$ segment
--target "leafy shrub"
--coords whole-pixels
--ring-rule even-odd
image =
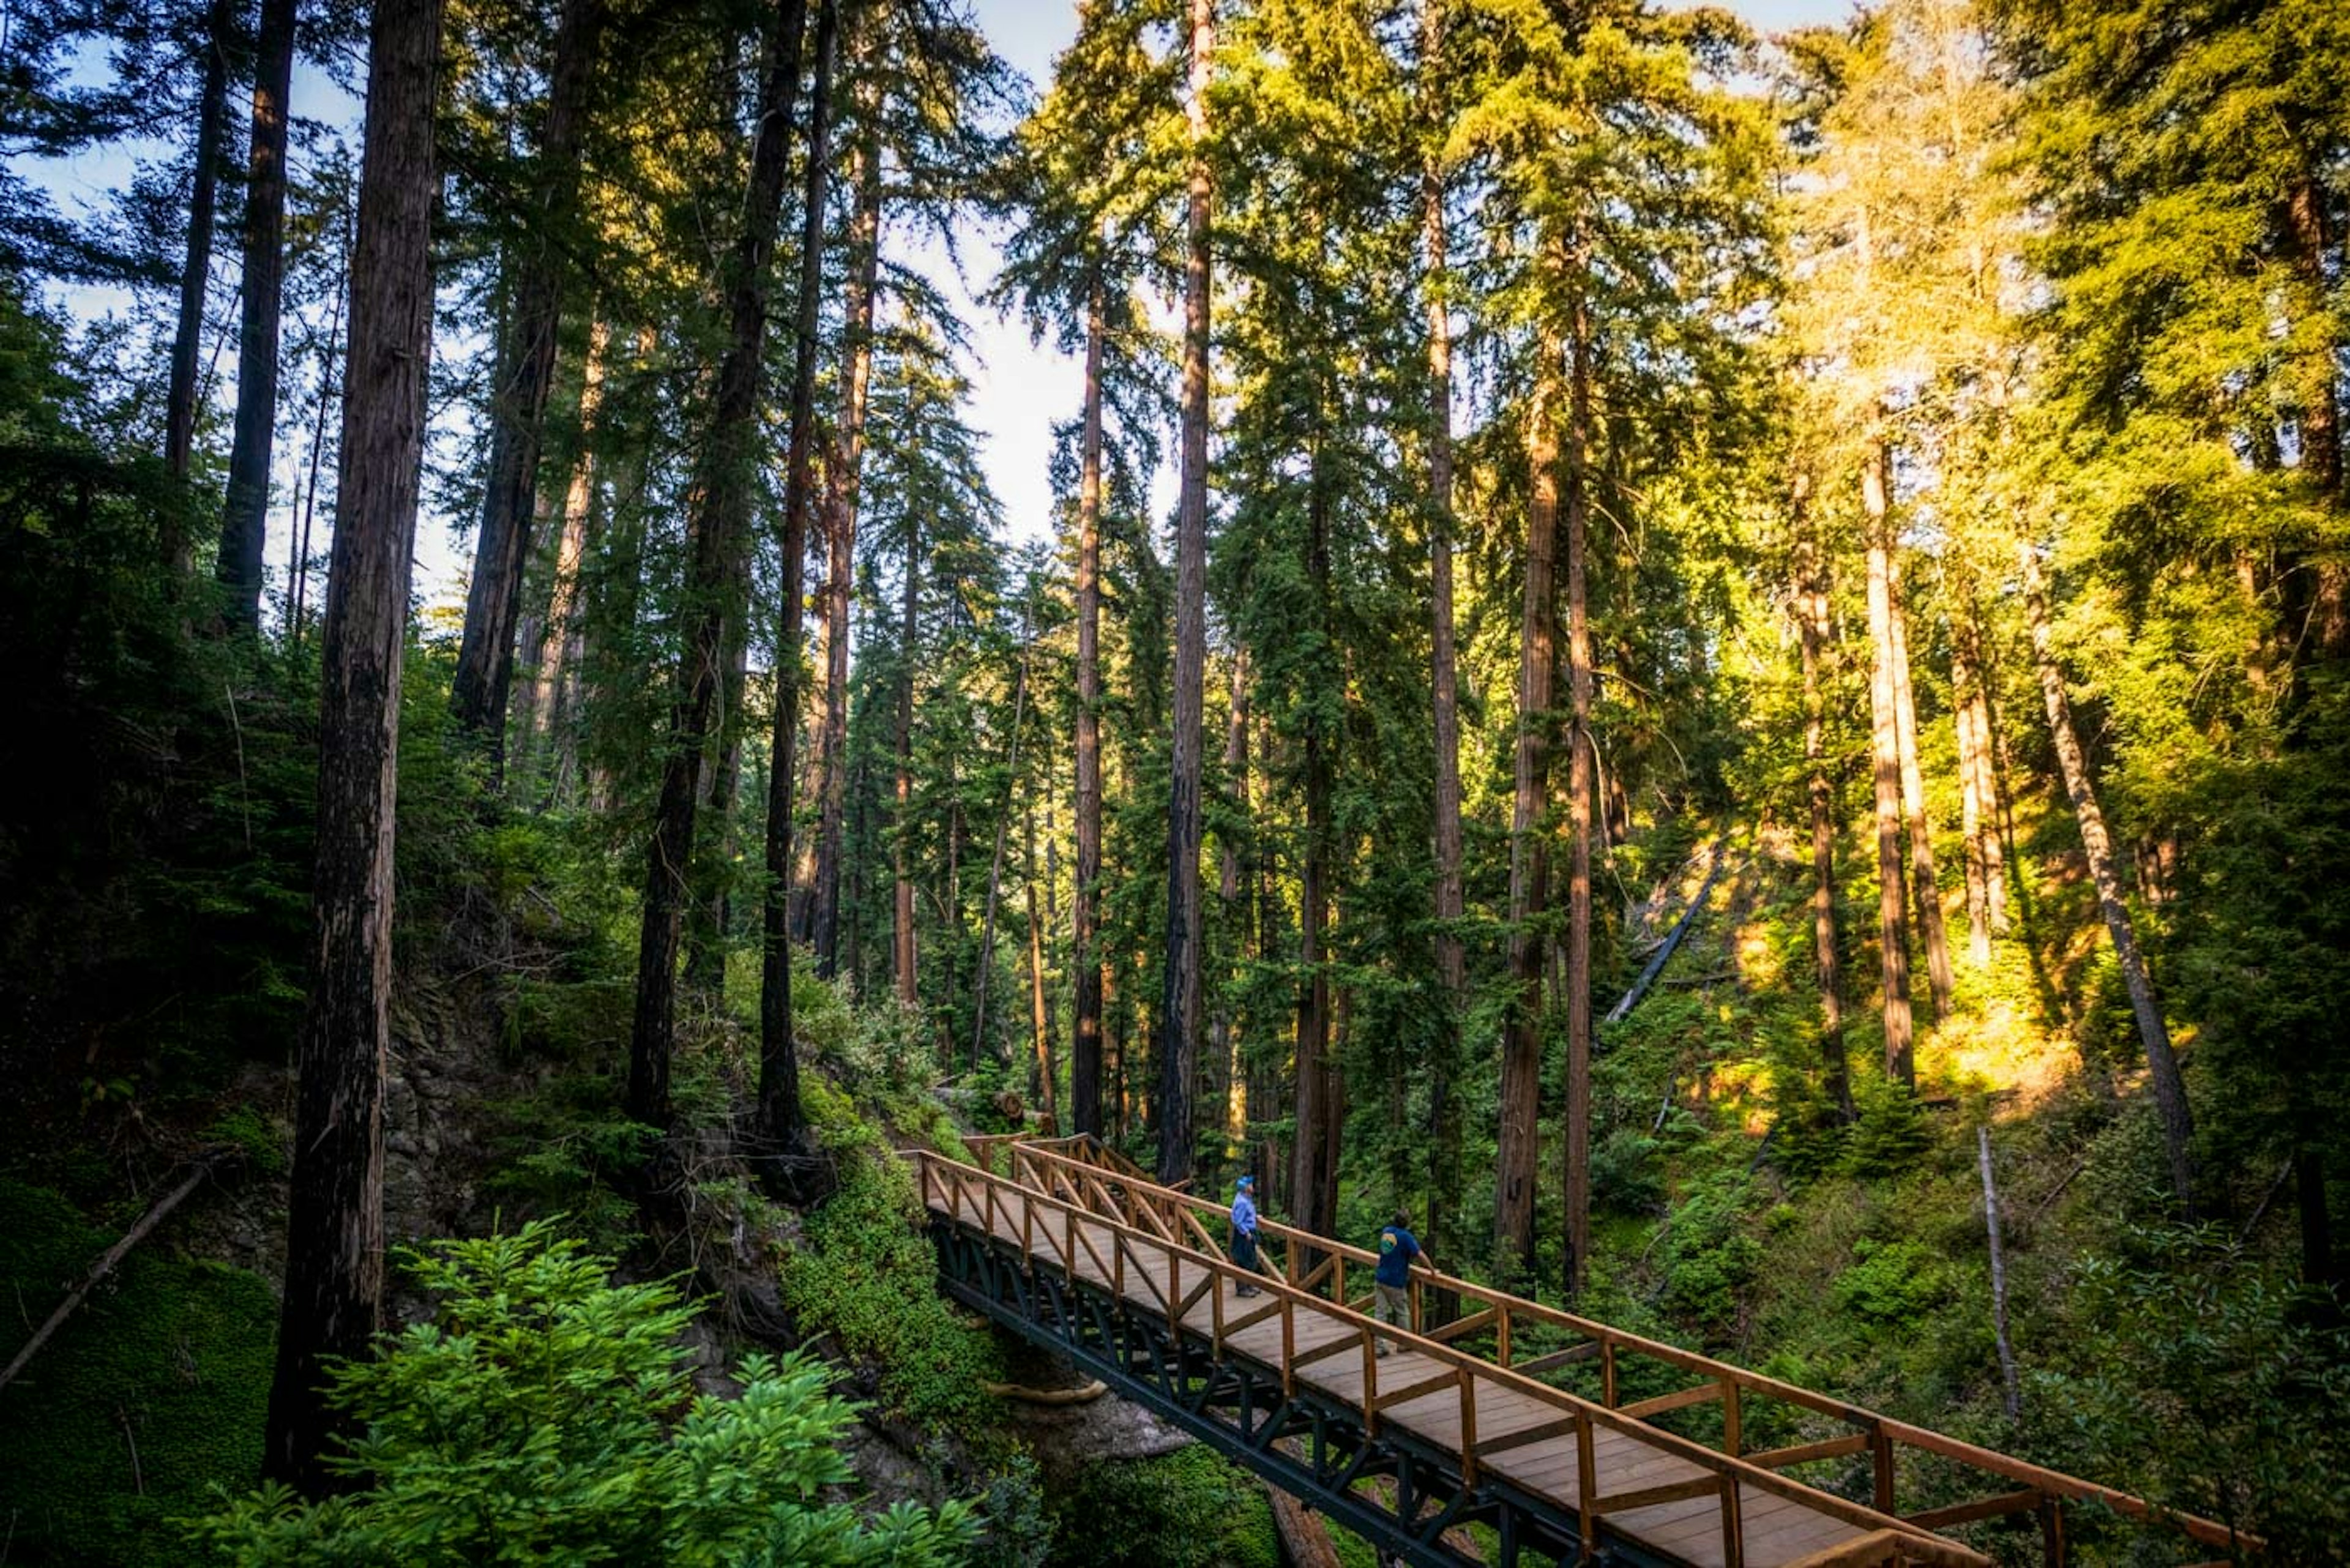
[[[192,1536],[224,1560],[247,1565],[299,1562],[440,1563],[512,1563],[726,1564],[933,1563],[950,1562],[973,1533],[966,1509],[951,1504],[933,1516],[903,1502],[868,1523],[844,1504],[819,1505],[819,1492],[850,1478],[834,1442],[854,1408],[825,1393],[827,1372],[799,1356],[745,1358],[739,1399],[692,1395],[690,1355],[677,1339],[695,1310],[666,1284],[608,1285],[608,1263],[537,1223],[515,1235],[442,1243],[404,1258],[421,1285],[443,1296],[436,1321],[404,1329],[375,1361],[347,1363],[333,1371],[330,1401],[366,1430],[329,1464],[361,1488],[313,1504],[273,1485],[194,1524]]]
[[[1922,1245],[1905,1241],[1880,1242],[1864,1239],[1855,1245],[1856,1263],[1836,1276],[1832,1289],[1840,1306],[1875,1327],[1887,1328],[1914,1324],[1950,1297],[1952,1283],[1944,1262]]]
[[[1609,1212],[1629,1215],[1652,1214],[1663,1205],[1665,1195],[1659,1144],[1638,1127],[1617,1127],[1607,1131],[1594,1146],[1591,1155],[1591,1190],[1597,1204]]]
[[[1055,1562],[1118,1568],[1276,1568],[1282,1558],[1269,1505],[1248,1476],[1203,1445],[1191,1445],[1159,1458],[1088,1465],[1072,1487],[1053,1501],[1063,1546]]]
[[[1665,1277],[1664,1304],[1679,1316],[1711,1332],[1727,1325],[1736,1314],[1740,1295],[1760,1259],[1762,1249],[1744,1226],[1751,1186],[1742,1172],[1732,1172],[1697,1183],[1669,1218],[1661,1253]]]

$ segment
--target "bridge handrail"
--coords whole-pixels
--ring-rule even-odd
[[[1725,1407],[1725,1446],[1731,1457],[1783,1466],[1870,1450],[1877,1512],[1893,1517],[1894,1449],[1902,1446],[2017,1482],[2032,1491],[1929,1511],[1915,1519],[1929,1527],[2036,1508],[2043,1497],[2098,1503],[2127,1515],[2171,1526],[2207,1546],[2259,1552],[2265,1542],[2218,1521],[2159,1508],[2145,1499],[2041,1466],[1730,1364],[1431,1269],[1411,1272],[1411,1322],[1421,1324],[1423,1290],[1448,1292],[1482,1309],[1431,1332],[1455,1338],[1491,1325],[1496,1334],[1494,1366],[1528,1373],[1596,1356],[1601,1362],[1603,1407],[1645,1417],[1720,1397]],[[1057,1145],[1077,1144],[1114,1152],[1082,1136],[1046,1142],[1016,1137],[984,1139],[989,1150],[1009,1149],[1014,1171],[1022,1160],[1083,1170],[1131,1189],[1163,1211],[1222,1216],[1226,1209],[1211,1200],[1158,1186],[1146,1178],[1061,1152]],[[1853,1436],[1752,1455],[1740,1454],[1740,1393],[1777,1399],[1860,1428]],[[1263,1272],[1285,1284],[1301,1285],[1290,1270],[1296,1250],[1330,1254],[1339,1262],[1311,1270],[1300,1288],[1309,1289],[1326,1274],[1343,1303],[1347,1262],[1376,1266],[1378,1254],[1360,1246],[1262,1218],[1260,1231],[1288,1243],[1292,1256],[1276,1264],[1261,1250]],[[1626,1406],[1617,1406],[1617,1354],[1634,1354],[1707,1378],[1700,1386]],[[1513,1319],[1567,1329],[1591,1343],[1513,1366],[1511,1338]],[[1202,1225],[1190,1240],[1203,1252],[1220,1251]]]
[[[1033,1261],[1036,1256],[1033,1220],[1038,1205],[1058,1213],[1063,1228],[1061,1256],[1073,1263],[1079,1245],[1113,1276],[1113,1290],[1122,1292],[1124,1269],[1137,1246],[1155,1250],[1170,1263],[1170,1285],[1159,1303],[1175,1324],[1204,1296],[1211,1303],[1211,1339],[1221,1355],[1227,1328],[1224,1293],[1214,1282],[1244,1279],[1274,1294],[1282,1322],[1284,1355],[1279,1370],[1285,1389],[1295,1388],[1296,1314],[1301,1303],[1354,1330],[1365,1374],[1360,1403],[1367,1431],[1376,1432],[1382,1408],[1444,1391],[1445,1376],[1380,1393],[1376,1344],[1380,1337],[1408,1342],[1413,1353],[1445,1365],[1461,1400],[1461,1437],[1459,1452],[1464,1487],[1476,1486],[1479,1453],[1574,1433],[1581,1467],[1580,1506],[1586,1542],[1605,1515],[1714,1493],[1721,1499],[1726,1562],[1735,1568],[1743,1557],[1739,1486],[1773,1493],[1868,1531],[1896,1530],[1911,1541],[1914,1560],[1956,1568],[1989,1568],[1990,1559],[1921,1525],[1878,1511],[1728,1454],[1422,1335],[1402,1331],[1278,1278],[1243,1269],[1217,1251],[1199,1252],[1185,1241],[1157,1235],[1016,1179],[921,1148],[900,1151],[917,1164],[924,1208],[933,1206],[933,1190],[951,1180],[962,1189],[943,1205],[959,1218],[972,1180],[981,1183],[983,1228],[991,1230],[999,1214],[998,1189],[1010,1189],[1020,1198],[1021,1251]],[[1648,1488],[1613,1496],[1596,1496],[1592,1429],[1603,1427],[1708,1470],[1713,1481]],[[1476,1436],[1474,1385],[1482,1381],[1561,1409],[1565,1418],[1480,1444]],[[1109,1231],[1116,1241],[1107,1263],[1077,1231],[1078,1222]],[[1204,1269],[1208,1279],[1187,1294],[1180,1284],[1185,1262]],[[1238,1326],[1249,1326],[1267,1309],[1252,1307]],[[1326,1345],[1306,1359],[1331,1354]]]

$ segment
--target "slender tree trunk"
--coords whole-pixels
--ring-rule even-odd
[[[1907,893],[1902,850],[1903,822],[1896,690],[1891,559],[1893,545],[1888,503],[1888,452],[1882,440],[1873,441],[1862,465],[1862,487],[1867,520],[1867,609],[1872,645],[1872,769],[1880,890],[1879,923],[1885,1068],[1887,1077],[1905,1085],[1915,1085],[1908,942]]]
[[[1567,1048],[1564,1181],[1565,1231],[1563,1283],[1569,1300],[1579,1298],[1586,1282],[1590,1247],[1591,950],[1591,846],[1594,818],[1596,743],[1591,730],[1594,671],[1587,609],[1586,556],[1591,421],[1590,326],[1586,301],[1578,290],[1572,308],[1565,514],[1568,633],[1571,852],[1566,978]],[[1587,256],[1579,250],[1570,263],[1578,280],[1587,269]]]
[[[213,0],[207,17],[203,71],[200,87],[192,191],[166,405],[166,464],[172,476],[184,478],[190,470],[197,414],[199,361],[215,215],[217,179],[226,104],[227,54],[234,26],[234,9],[226,0]],[[181,537],[173,545],[184,570],[189,542]]]
[[[839,461],[829,499],[827,535],[826,707],[820,748],[821,797],[814,939],[819,971],[828,980],[837,972],[839,940],[840,881],[843,853],[850,609],[859,489],[871,366],[882,203],[880,151],[876,132],[867,131],[857,152],[855,210],[849,234],[851,275],[845,315],[848,361],[843,395]],[[860,118],[870,127],[880,108],[878,88],[859,91]]]
[[[724,632],[723,671],[712,728],[714,753],[705,759],[705,784],[689,877],[690,904],[685,916],[684,980],[688,989],[713,1006],[723,998],[727,938],[733,928],[731,895],[735,882],[748,668],[747,607],[752,595],[748,557],[737,560],[738,576],[730,590],[731,602],[745,610],[732,617]]]
[[[339,268],[335,280],[328,336],[321,351],[318,374],[318,400],[315,412],[302,510],[292,552],[287,618],[288,651],[298,648],[303,637],[307,601],[307,587],[311,561],[312,528],[328,415],[336,401],[334,372],[348,289],[346,271]],[[351,248],[348,243],[340,248],[347,257]]]
[[[1937,1023],[1948,1018],[1952,1011],[1953,977],[1939,894],[1938,871],[1924,794],[1907,637],[1907,620],[1898,556],[1888,531],[1887,546],[1890,584],[1890,619],[1898,750],[1907,830],[1911,854],[1911,881],[1918,915],[1918,931],[1927,955],[1931,1001]]]
[[[1991,866],[1997,853],[1991,822],[1988,735],[1979,723],[1982,684],[1987,673],[1979,658],[1971,625],[1954,626],[1952,664],[1953,713],[1960,782],[1970,961],[1978,971],[1988,970],[1991,958]]]
[[[227,624],[247,634],[257,633],[265,568],[265,526],[278,379],[288,101],[296,17],[296,0],[264,0],[259,16],[244,220],[237,398],[223,529],[216,566]]]
[[[1030,630],[1024,621],[1022,659],[1015,678],[1014,707],[1005,792],[996,827],[984,910],[982,950],[974,987],[974,1021],[971,1060],[975,1068],[981,1059],[985,1034],[986,998],[993,969],[995,923],[1011,809],[1011,794],[1018,777],[1020,743],[1024,710],[1030,649]]]
[[[1979,1161],[1982,1184],[1991,1277],[1996,1345],[2002,1376],[2004,1409],[2011,1423],[2020,1415],[2020,1388],[2017,1368],[2009,1339],[2006,1276],[1998,1196],[1995,1187],[1988,1126],[1978,1126]]]
[[[1451,1076],[1461,1064],[1462,1020],[1467,1007],[1466,955],[1461,927],[1463,912],[1461,796],[1453,591],[1452,536],[1454,528],[1449,245],[1442,168],[1432,151],[1422,166],[1423,234],[1428,273],[1427,301],[1429,418],[1427,459],[1430,491],[1431,703],[1434,736],[1433,913],[1437,928],[1434,948],[1445,1012],[1430,1084],[1430,1136],[1424,1201],[1425,1242],[1432,1251],[1451,1237],[1461,1160],[1461,1120]],[[1440,57],[1443,7],[1430,4],[1423,8],[1422,72],[1431,83]]]
[[[837,38],[836,0],[818,0],[807,137],[806,169],[781,555],[782,575],[765,839],[763,919],[759,1129],[770,1149],[795,1153],[806,1137],[792,1008],[792,949],[788,925],[796,776],[794,753],[798,740],[806,522],[813,493],[811,464],[827,177],[830,166],[829,116]]]
[[[919,996],[916,980],[915,889],[910,868],[910,839],[912,832],[911,743],[920,558],[920,527],[918,514],[910,506],[906,512],[902,601],[895,740],[894,810],[891,826],[894,881],[893,928],[893,971],[898,1002],[909,1010],[918,1005]]]
[[[1820,999],[1822,1063],[1825,1091],[1840,1116],[1849,1120],[1855,1113],[1844,1034],[1844,1006],[1835,907],[1835,790],[1825,752],[1825,660],[1834,640],[1826,560],[1818,521],[1809,511],[1810,476],[1798,475],[1794,494],[1798,547],[1797,616],[1801,639],[1813,868],[1812,912],[1816,980]]]
[[[314,975],[298,1044],[299,1081],[285,1287],[263,1461],[267,1475],[315,1494],[336,1483],[323,1460],[337,1419],[322,1395],[329,1358],[367,1355],[383,1320],[382,1111],[389,1050],[399,697],[421,457],[432,312],[430,229],[435,183],[432,139],[441,27],[439,0],[386,1],[372,16],[359,219],[351,270],[351,340],[338,465],[339,512],[325,618],[314,877]]]
[[[1032,794],[1025,815],[1024,878],[1028,944],[1032,1044],[1043,1130],[1048,1137],[1059,1136],[1055,1056],[1045,968],[1043,935],[1045,924],[1039,918],[1035,873],[1035,816]]]
[[[517,252],[512,340],[501,358],[510,373],[493,391],[490,470],[452,695],[452,711],[460,725],[486,744],[494,773],[503,774],[504,730],[531,538],[546,402],[558,362],[560,325],[571,268],[560,249],[577,207],[579,143],[603,16],[603,0],[564,0],[555,36],[546,108],[536,155],[531,227]]]
[[[1103,1006],[1102,959],[1097,950],[1101,852],[1099,611],[1099,522],[1102,489],[1102,363],[1106,328],[1105,284],[1097,269],[1088,296],[1075,591],[1077,618],[1074,810],[1076,847],[1072,937],[1073,1033],[1071,1113],[1075,1132],[1097,1136],[1102,1132]]]
[[[536,653],[531,711],[534,724],[525,732],[526,743],[543,738],[555,747],[555,762],[548,773],[548,794],[559,799],[576,765],[576,748],[567,729],[567,694],[577,683],[580,576],[599,528],[595,474],[595,440],[608,341],[608,324],[599,317],[591,324],[578,410],[579,441],[567,485],[550,605]]]
[[[1333,1169],[1340,1124],[1333,1100],[1331,1062],[1332,994],[1326,944],[1331,891],[1335,738],[1317,707],[1308,711],[1304,728],[1305,835],[1302,847],[1300,961],[1304,978],[1299,995],[1295,1054],[1295,1134],[1291,1149],[1290,1215],[1294,1223],[1322,1235],[1335,1227],[1336,1192],[1327,1175]],[[1316,450],[1309,454],[1306,576],[1318,641],[1328,647],[1330,595],[1329,497],[1317,436]]]
[[[1235,1004],[1230,985],[1220,989],[1211,1029],[1210,1051],[1212,1094],[1228,1141],[1237,1144],[1244,1135],[1247,1115],[1247,1089],[1241,1064],[1241,1045],[1235,1027]],[[1247,741],[1248,656],[1245,646],[1234,649],[1229,687],[1226,742],[1223,756],[1224,778],[1234,797],[1236,824],[1248,820]],[[1238,931],[1246,918],[1242,896],[1241,840],[1244,830],[1236,826],[1220,832],[1218,890],[1226,955],[1238,955]]]
[[[1159,1110],[1158,1173],[1161,1182],[1176,1183],[1193,1174],[1192,1103],[1201,1022],[1201,781],[1205,637],[1206,508],[1211,286],[1208,95],[1215,39],[1215,0],[1191,0],[1189,137],[1191,151],[1189,182],[1181,410],[1169,846],[1169,891],[1163,999],[1157,1041]]]
[[[798,81],[806,0],[779,0],[762,85],[744,225],[730,266],[730,342],[720,369],[717,398],[690,526],[692,545],[686,612],[691,630],[671,718],[644,900],[628,1094],[629,1113],[637,1121],[666,1128],[670,1112],[669,1076],[674,1026],[675,971],[704,750],[717,699],[727,623],[740,613],[733,592],[750,509],[750,483],[757,452],[766,306],[765,275],[772,256],[789,168],[792,111]]]
[[[1503,1267],[1530,1271],[1534,1262],[1544,943],[1540,923],[1547,907],[1548,836],[1541,819],[1548,795],[1554,673],[1556,666],[1554,573],[1559,518],[1559,409],[1564,347],[1556,331],[1544,328],[1524,435],[1532,483],[1523,568],[1518,729],[1516,737],[1509,899],[1511,993],[1503,1025],[1496,1177],[1495,1251]]]
[[[2306,357],[2300,422],[2302,461],[2324,505],[2338,516],[2345,506],[2344,445],[2338,381],[2341,344],[2328,332],[2320,350]],[[2293,259],[2311,298],[2310,308],[2322,315],[2332,287],[2326,276],[2327,258],[2334,249],[2326,189],[2314,173],[2295,182],[2287,200]],[[2332,661],[2350,656],[2350,563],[2331,552],[2314,563],[2314,580],[2307,619],[2308,639],[2318,654]]]
[[[2136,1019],[2163,1127],[2165,1148],[2175,1194],[2190,1217],[2195,1209],[2191,1115],[2183,1080],[2133,929],[2100,805],[2074,724],[2063,675],[2055,661],[2046,598],[2036,553],[2027,540],[2019,546],[2033,650],[2060,768],[2075,812],[2084,848],[2103,915]]]

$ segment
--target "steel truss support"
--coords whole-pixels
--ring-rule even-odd
[[[1492,1476],[1472,1490],[1461,1488],[1459,1459],[1389,1425],[1367,1434],[1359,1408],[1299,1383],[1284,1394],[1280,1372],[1229,1350],[1218,1360],[1212,1344],[1040,1259],[1031,1262],[998,1241],[935,1213],[931,1227],[944,1290],[951,1298],[1076,1363],[1110,1386],[1415,1568],[1453,1568],[1480,1562],[1503,1568],[1541,1561],[1572,1564],[1585,1560],[1576,1519],[1554,1501],[1521,1490]],[[1472,1522],[1491,1526],[1498,1543],[1482,1560],[1464,1555],[1445,1542],[1446,1532]],[[1645,1568],[1669,1563],[1603,1534],[1596,1562]],[[1390,1482],[1378,1494],[1356,1490],[1373,1477]]]

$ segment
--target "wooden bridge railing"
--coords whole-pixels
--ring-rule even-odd
[[[2220,1522],[2158,1508],[2141,1498],[2002,1454],[1825,1395],[1452,1275],[1415,1269],[1410,1279],[1412,1324],[1425,1341],[1446,1345],[1492,1334],[1491,1364],[1530,1380],[1572,1365],[1597,1362],[1600,1407],[1637,1420],[1716,1401],[1721,1405],[1723,1454],[1767,1470],[1866,1453],[1871,1467],[1875,1511],[1929,1531],[2017,1513],[2038,1513],[2049,1563],[2064,1563],[2066,1503],[2085,1502],[2177,1529],[2197,1542],[2229,1552],[2257,1552],[2263,1543]],[[1211,1225],[1226,1212],[1215,1202],[1156,1185],[1121,1157],[1091,1138],[1039,1140],[1013,1137],[965,1140],[986,1168],[1003,1152],[1010,1178],[1201,1253],[1222,1254],[1225,1246]],[[1358,1312],[1369,1303],[1367,1273],[1379,1260],[1370,1250],[1263,1219],[1259,1236],[1283,1244],[1259,1250],[1260,1269],[1272,1280]],[[2009,1485],[1987,1495],[1902,1516],[1897,1513],[1898,1459],[1902,1450],[1937,1457]],[[1751,1399],[1775,1400],[1852,1428],[1837,1437],[1752,1451],[1743,1445],[1743,1406]],[[1625,1403],[1621,1386],[1628,1362],[1667,1366],[1699,1380],[1679,1390]],[[1523,1357],[1513,1341],[1529,1325],[1566,1332],[1580,1343]],[[1461,1304],[1463,1314],[1440,1325],[1427,1321],[1430,1292],[1440,1292]],[[1350,1294],[1349,1269],[1364,1295]]]
[[[1899,1537],[1899,1561],[1957,1568],[1988,1568],[1990,1559],[1923,1526],[1816,1490],[1744,1458],[1725,1454],[1644,1421],[1630,1409],[1614,1409],[1425,1335],[1410,1341],[1409,1349],[1443,1370],[1383,1387],[1377,1341],[1397,1332],[1342,1302],[1325,1298],[1274,1270],[1254,1273],[1162,1220],[1174,1209],[1193,1219],[1196,1201],[1155,1186],[1130,1197],[1137,1212],[1160,1219],[1137,1225],[1095,1202],[920,1149],[911,1149],[924,1205],[971,1218],[993,1234],[1015,1237],[1024,1257],[1065,1260],[1071,1274],[1082,1254],[1122,1297],[1138,1284],[1171,1323],[1183,1323],[1203,1300],[1211,1304],[1209,1335],[1219,1357],[1230,1334],[1277,1319],[1281,1326],[1281,1377],[1285,1393],[1295,1394],[1297,1369],[1335,1355],[1358,1354],[1364,1379],[1357,1404],[1366,1431],[1376,1434],[1386,1409],[1449,1391],[1457,1395],[1461,1484],[1476,1487],[1480,1459],[1523,1445],[1573,1436],[1577,1445],[1582,1539],[1591,1542],[1607,1516],[1711,1495],[1717,1499],[1727,1568],[1743,1568],[1742,1503],[1750,1491],[1782,1496],[1870,1532],[1870,1542]],[[1622,1434],[1703,1469],[1700,1480],[1599,1495],[1594,1433],[1604,1429]],[[1555,1419],[1481,1440],[1476,1428],[1478,1386],[1497,1386],[1552,1407]],[[1104,1167],[1012,1139],[982,1139],[987,1157],[1008,1146],[1015,1168],[1033,1156],[1045,1169],[1117,1175]],[[1344,1323],[1351,1334],[1301,1350],[1297,1330],[1300,1314]],[[1229,1299],[1219,1282],[1250,1282],[1271,1300]],[[1107,1256],[1095,1238],[1107,1231]]]

